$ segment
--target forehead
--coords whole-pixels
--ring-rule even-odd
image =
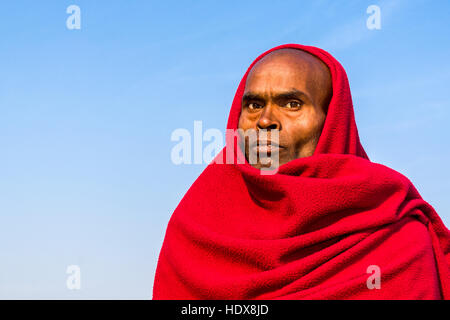
[[[296,88],[304,90],[312,90],[323,82],[328,80],[329,74],[327,66],[318,58],[306,52],[295,49],[281,49],[273,52],[267,55],[257,62],[249,72],[246,82],[245,91],[261,91],[273,90],[276,91],[291,88]]]

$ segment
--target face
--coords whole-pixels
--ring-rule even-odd
[[[248,136],[245,140],[245,154],[247,159],[257,159],[257,163],[248,162],[257,169],[270,165],[258,154],[262,152],[273,158],[274,154],[279,158],[279,166],[292,160],[313,155],[323,127],[329,102],[332,94],[331,76],[327,67],[321,60],[306,52],[295,49],[280,49],[267,55],[256,63],[249,73],[247,78],[242,101],[242,108],[238,127],[246,133],[250,130],[257,133],[258,141],[249,144]],[[279,140],[277,145],[266,147],[264,144],[270,144],[272,130],[278,130]],[[263,131],[267,131],[267,139],[260,135]]]

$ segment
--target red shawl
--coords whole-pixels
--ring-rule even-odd
[[[247,163],[217,164],[217,159],[225,159],[227,151],[234,147],[233,157],[242,159],[243,155],[237,143],[231,144],[227,135],[227,145],[191,186],[171,217],[160,254],[154,282],[153,299],[450,299],[450,234],[433,207],[424,200],[407,177],[383,165],[371,162],[360,144],[347,77],[343,67],[328,53],[318,48],[294,44],[289,44],[276,47],[259,56],[251,65],[240,82],[230,111],[227,128],[236,130],[241,109],[241,101],[248,72],[256,62],[271,51],[283,48],[297,48],[313,54],[326,63],[331,72],[333,93],[322,133],[313,156],[293,160],[281,166],[276,175],[264,175]]]

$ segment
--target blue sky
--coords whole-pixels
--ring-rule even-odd
[[[446,1],[281,1],[86,1],[3,1],[0,7],[0,198],[0,298],[117,299],[149,299],[151,295],[154,273],[167,222],[181,198],[206,165],[173,165],[169,154],[175,143],[169,139],[176,128],[193,129],[194,120],[203,120],[203,130],[211,128],[225,129],[229,110],[237,86],[248,65],[262,52],[282,43],[297,43],[319,46],[333,54],[343,65],[348,74],[361,141],[370,158],[405,174],[449,226],[450,222],[449,120],[450,44],[450,2]],[[366,29],[367,7],[373,3],[381,8],[381,30]],[[81,8],[81,30],[66,29],[67,8],[72,3]],[[67,265],[79,265],[81,269],[81,290],[67,290]]]

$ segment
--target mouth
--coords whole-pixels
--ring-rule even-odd
[[[262,154],[260,153],[269,155],[273,153],[279,152],[283,147],[278,144],[278,143],[268,140],[258,140],[256,141],[250,145],[250,150],[255,153]]]

